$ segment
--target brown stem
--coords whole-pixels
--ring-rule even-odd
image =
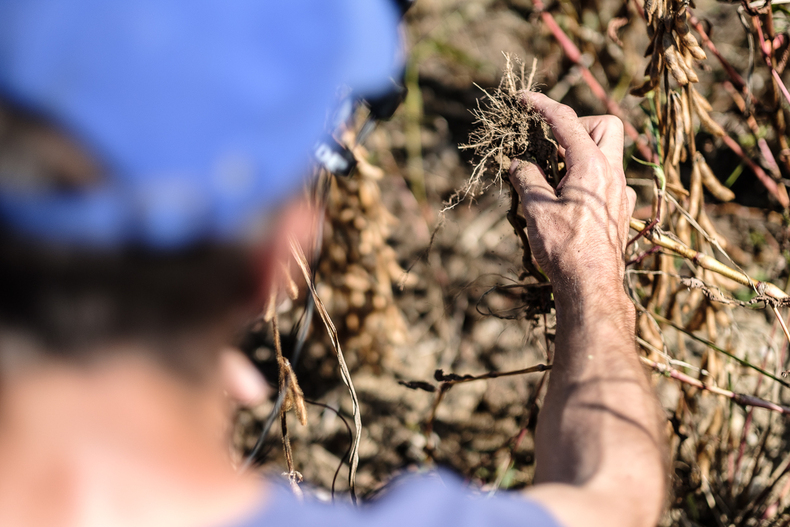
[[[666,248],[704,268],[722,275],[741,284],[752,287],[758,292],[776,300],[784,300],[790,298],[782,289],[769,282],[763,282],[751,279],[748,275],[735,270],[723,264],[711,256],[701,253],[690,248],[662,233],[655,228],[644,233],[644,237],[653,244]],[[643,221],[632,218],[630,222],[631,228],[640,232],[645,230],[645,225]]]
[[[549,371],[553,367],[550,365],[538,364],[538,365],[518,370],[503,372],[489,372],[476,376],[470,375],[444,374],[441,370],[437,370],[434,377],[444,385],[450,385],[480,380],[491,379],[502,377],[519,375],[528,373]]]
[[[724,135],[721,139],[752,171],[757,177],[763,185],[777,200],[784,208],[790,207],[790,199],[784,185],[777,185],[776,181],[766,174],[761,167],[745,154],[739,144],[728,135]]]
[[[749,91],[746,83],[739,73],[734,68],[720,53],[705,31],[699,19],[691,15],[688,20],[691,25],[697,31],[705,45],[711,52],[717,58],[735,86],[745,94]]]
[[[533,0],[534,7],[540,14],[541,18],[560,45],[567,57],[578,66],[582,76],[592,92],[606,107],[609,113],[618,117],[623,121],[624,131],[635,143],[640,153],[646,161],[656,162],[654,154],[647,143],[633,126],[625,118],[624,113],[618,104],[610,98],[606,91],[596,79],[581,59],[582,55],[579,49],[559,26],[553,16],[546,10],[542,0]]]
[[[790,407],[777,404],[751,395],[734,392],[714,386],[709,385],[696,378],[687,375],[666,365],[655,362],[641,355],[640,360],[658,372],[692,386],[733,400],[734,402],[743,406],[751,406],[763,408],[786,415],[790,415]]]
[[[775,177],[779,177],[780,173],[778,164],[766,140],[759,136],[760,132],[758,124],[751,109],[747,108],[743,98],[730,81],[724,81],[723,86],[730,95],[741,113],[746,116],[746,121],[751,131],[768,168]]]

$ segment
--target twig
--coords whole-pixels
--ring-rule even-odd
[[[735,270],[723,264],[714,258],[689,248],[680,242],[662,233],[657,227],[644,233],[644,238],[653,244],[658,245],[690,260],[695,264],[742,284],[751,287],[760,294],[779,301],[786,301],[790,298],[787,294],[774,284],[751,279],[748,275]],[[645,231],[645,222],[633,218],[629,221],[631,228],[639,232]]]
[[[295,239],[291,239],[291,251],[302,273],[312,297],[317,310],[324,324],[338,359],[341,373],[341,378],[348,389],[352,402],[352,411],[355,428],[355,436],[349,459],[349,488],[353,503],[357,504],[355,485],[355,478],[359,461],[359,448],[362,427],[360,413],[359,402],[341,347],[336,329],[322,301],[318,295],[308,265],[306,258],[299,244]]]
[[[775,305],[771,305],[772,308],[776,317],[779,322],[786,337],[790,344],[790,333],[786,324],[778,309]]]
[[[729,94],[741,112],[746,117],[746,121],[757,143],[759,149],[770,171],[776,176],[780,176],[779,166],[765,139],[760,136],[759,126],[755,118],[751,108],[747,108],[746,103],[741,95],[730,81],[725,81],[721,84]]]
[[[768,67],[775,82],[779,90],[785,98],[788,103],[790,103],[790,93],[787,89],[778,73],[774,67],[773,60],[773,40],[766,41],[758,15],[752,17],[758,38],[760,50],[767,67]]]
[[[784,186],[778,185],[771,177],[766,174],[762,168],[758,165],[749,157],[745,153],[738,143],[728,135],[724,134],[721,138],[725,145],[737,155],[739,156],[744,163],[748,166],[763,185],[777,200],[784,208],[790,207],[790,199]]]
[[[774,180],[765,173],[761,167],[748,157],[738,143],[727,135],[723,135],[722,140],[726,146],[742,159],[766,188],[779,202],[784,209],[790,207],[790,200],[784,186],[778,186]],[[752,100],[752,97],[747,84],[744,80],[721,54],[708,36],[699,20],[693,16],[689,18],[689,23],[693,26],[700,36],[703,42],[719,61],[734,85]],[[772,73],[776,71],[771,67]],[[761,49],[765,46],[761,45]]]
[[[542,372],[550,370],[553,367],[550,365],[538,364],[538,365],[519,370],[503,372],[490,372],[475,376],[472,375],[444,374],[442,370],[436,370],[434,375],[435,379],[443,384],[450,385],[479,380],[491,379],[495,378],[518,375],[536,372]]]
[[[646,161],[654,161],[654,154],[647,143],[625,117],[624,112],[616,102],[612,99],[583,62],[581,52],[557,23],[552,14],[547,11],[542,0],[533,0],[534,8],[539,12],[542,19],[560,45],[568,59],[578,66],[582,76],[592,92],[606,107],[608,112],[618,117],[623,121],[624,131],[635,143],[640,153]]]
[[[742,463],[745,452],[748,434],[753,418],[753,409],[750,409],[746,417],[742,430],[739,443],[736,461],[730,479],[730,496],[734,495],[735,475],[740,473]],[[758,394],[764,377],[758,377],[754,391],[755,396]],[[767,366],[768,353],[766,353],[763,358],[761,365],[762,369]],[[769,341],[772,341],[776,328],[775,323]],[[752,473],[752,479],[754,476],[754,467]]]
[[[475,376],[472,375],[444,374],[441,369],[435,371],[434,376],[435,380],[439,381],[440,385],[430,411],[429,417],[424,428],[424,434],[427,440],[425,450],[430,453],[433,448],[430,437],[432,433],[438,406],[443,399],[447,391],[456,384],[480,380],[490,379],[536,372],[544,372],[551,369],[551,365],[538,364],[538,365],[519,370],[503,372],[490,372]]]
[[[786,415],[790,415],[790,407],[777,404],[751,395],[739,393],[706,384],[700,380],[689,376],[681,372],[663,364],[658,363],[640,355],[640,360],[658,372],[697,388],[703,390],[732,399],[736,403],[743,406],[751,406],[763,408]]]
[[[337,478],[345,460],[349,459],[349,457],[354,440],[354,435],[348,423],[338,410],[326,404],[319,402],[305,399],[306,403],[321,407],[334,413],[339,418],[346,428],[347,432],[348,432],[349,446],[334,473],[331,488],[331,497],[333,504],[335,497],[335,487]]]
[[[790,384],[765,370],[746,361],[721,348],[713,343],[703,338],[699,337],[692,332],[681,326],[657,314],[653,313],[650,315],[659,322],[669,325],[693,339],[734,360],[744,366],[754,370],[763,375],[775,381],[790,389]]]
[[[706,46],[713,54],[717,58],[728,75],[737,88],[745,93],[749,91],[746,82],[728,61],[723,57],[709,37],[703,27],[699,19],[694,16],[690,16],[688,20],[689,24],[693,26],[700,36],[703,42]]]

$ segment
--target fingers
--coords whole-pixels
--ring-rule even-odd
[[[571,165],[581,162],[591,155],[595,155],[599,151],[598,147],[591,137],[588,131],[583,125],[572,109],[553,100],[542,94],[528,92],[524,94],[526,102],[542,115],[551,128],[559,146],[565,149],[566,162]]]
[[[581,117],[579,120],[591,138],[606,157],[613,169],[622,168],[623,164],[624,128],[621,120],[615,116],[609,115]]]
[[[511,181],[519,195],[523,204],[540,199],[544,199],[552,200],[556,199],[556,194],[539,167],[531,162],[512,159],[509,173]]]
[[[572,109],[555,101],[541,94],[528,92],[524,94],[525,98],[546,120],[550,126],[559,144],[559,150],[570,166],[580,161],[586,160],[600,152],[604,155],[612,168],[618,173],[622,174],[623,158],[624,131],[622,122],[619,118],[609,115],[591,116],[578,118]]]

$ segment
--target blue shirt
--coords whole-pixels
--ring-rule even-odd
[[[455,476],[442,473],[440,478],[435,475],[410,478],[395,483],[395,488],[381,499],[358,508],[353,507],[349,504],[330,504],[307,499],[301,503],[286,487],[271,484],[265,505],[246,520],[226,527],[255,527],[285,525],[293,527],[503,527],[518,525],[529,527],[560,527],[559,523],[540,505],[514,493],[503,491],[490,497],[472,495]]]

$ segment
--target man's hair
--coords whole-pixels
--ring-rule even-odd
[[[21,332],[38,340],[48,352],[70,359],[84,358],[87,352],[110,342],[143,340],[161,348],[161,360],[183,370],[190,369],[197,357],[185,356],[171,345],[176,336],[206,331],[252,300],[259,291],[255,263],[248,249],[234,246],[205,245],[180,251],[157,252],[134,247],[117,250],[91,250],[75,247],[65,247],[28,240],[4,226],[0,226],[0,332]],[[0,103],[0,185],[23,186],[30,189],[77,189],[97,183],[100,178],[100,166],[75,142],[44,120]]]

